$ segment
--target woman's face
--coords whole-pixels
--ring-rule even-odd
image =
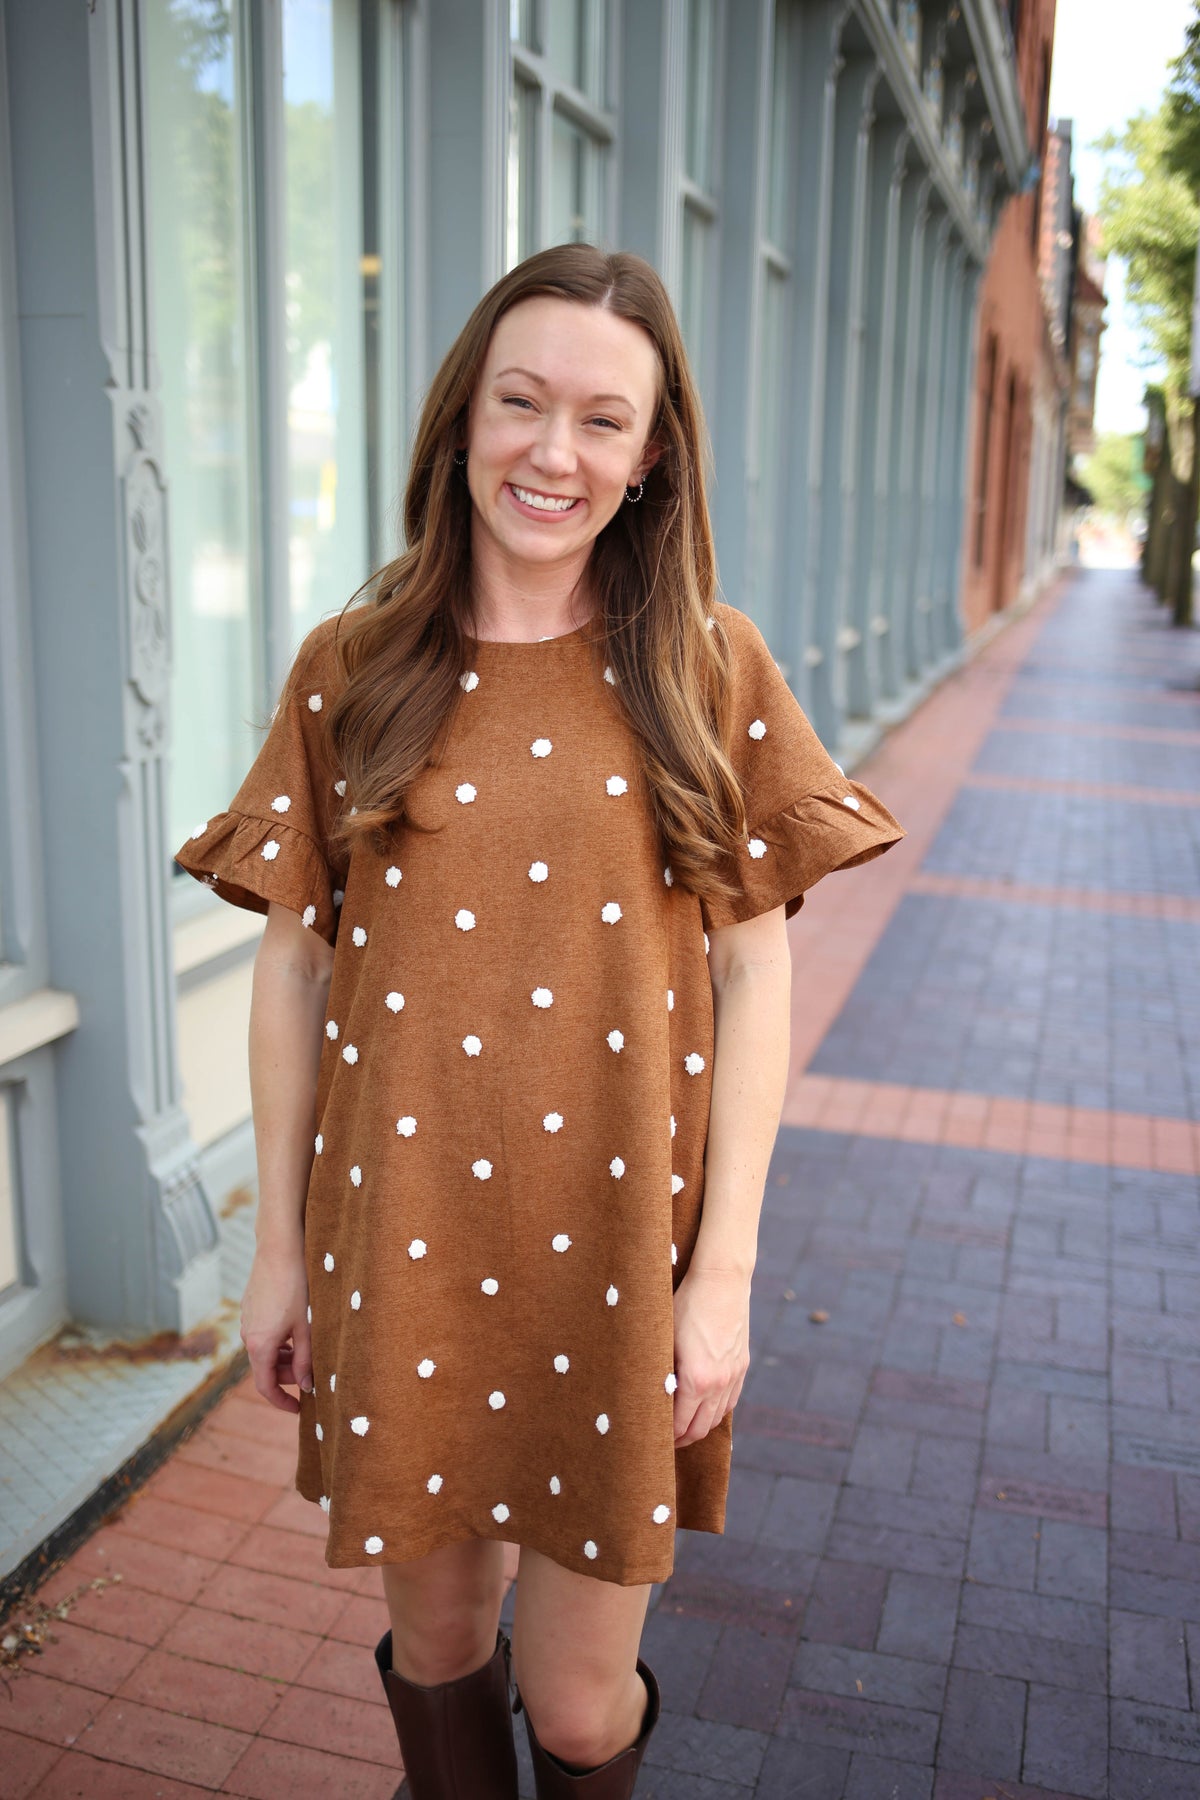
[[[497,555],[511,572],[534,565],[542,572],[559,563],[581,569],[597,536],[623,502],[626,485],[636,486],[658,453],[646,444],[657,410],[659,372],[656,350],[644,329],[602,308],[539,295],[514,305],[496,324],[469,411],[466,472],[473,504],[473,556],[486,562]]]

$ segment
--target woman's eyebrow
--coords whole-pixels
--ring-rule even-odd
[[[517,366],[512,366],[498,372],[493,379],[497,381],[508,375],[519,375],[544,388],[547,384],[545,378],[533,371]],[[636,414],[637,408],[627,397],[618,393],[598,393],[591,396],[587,404],[616,401],[628,407],[631,412]]]

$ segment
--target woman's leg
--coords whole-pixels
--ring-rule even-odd
[[[522,1545],[516,1591],[513,1633],[513,1676],[542,1748],[576,1771],[594,1768],[634,1743],[642,1730],[648,1690],[635,1668],[651,1585],[621,1586],[569,1570],[540,1553]]]
[[[482,1667],[494,1653],[504,1586],[504,1545],[496,1540],[472,1539],[438,1549],[418,1559],[384,1566],[381,1574],[392,1627],[392,1663],[396,1673],[425,1687],[457,1679]]]

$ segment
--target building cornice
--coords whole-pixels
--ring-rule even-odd
[[[1017,82],[1015,62],[1010,35],[1002,25],[995,0],[960,0],[963,15],[975,54],[981,81],[1008,181],[1014,193],[1021,191],[1033,159],[1027,122]]]

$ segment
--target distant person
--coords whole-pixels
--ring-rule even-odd
[[[892,815],[826,755],[751,620],[717,599],[700,403],[665,287],[647,262],[581,245],[536,254],[487,292],[443,361],[421,412],[405,500],[406,549],[302,644],[263,748],[229,810],[197,830],[178,860],[224,899],[269,914],[255,964],[249,1052],[259,1173],[258,1240],[241,1326],[259,1392],[300,1415],[299,1490],[327,1512],[332,1566],[380,1565],[392,1626],[376,1650],[414,1800],[516,1800],[512,1712],[523,1707],[539,1795],[626,1800],[660,1711],[657,1681],[638,1653],[651,1586],[672,1573],[675,1530],[723,1531],[734,1411],[749,1363],[749,1306],[758,1217],[788,1066],[789,958],[785,922],[821,875],[874,857],[903,835]],[[512,1643],[499,1628],[505,1544],[521,1546]]]

